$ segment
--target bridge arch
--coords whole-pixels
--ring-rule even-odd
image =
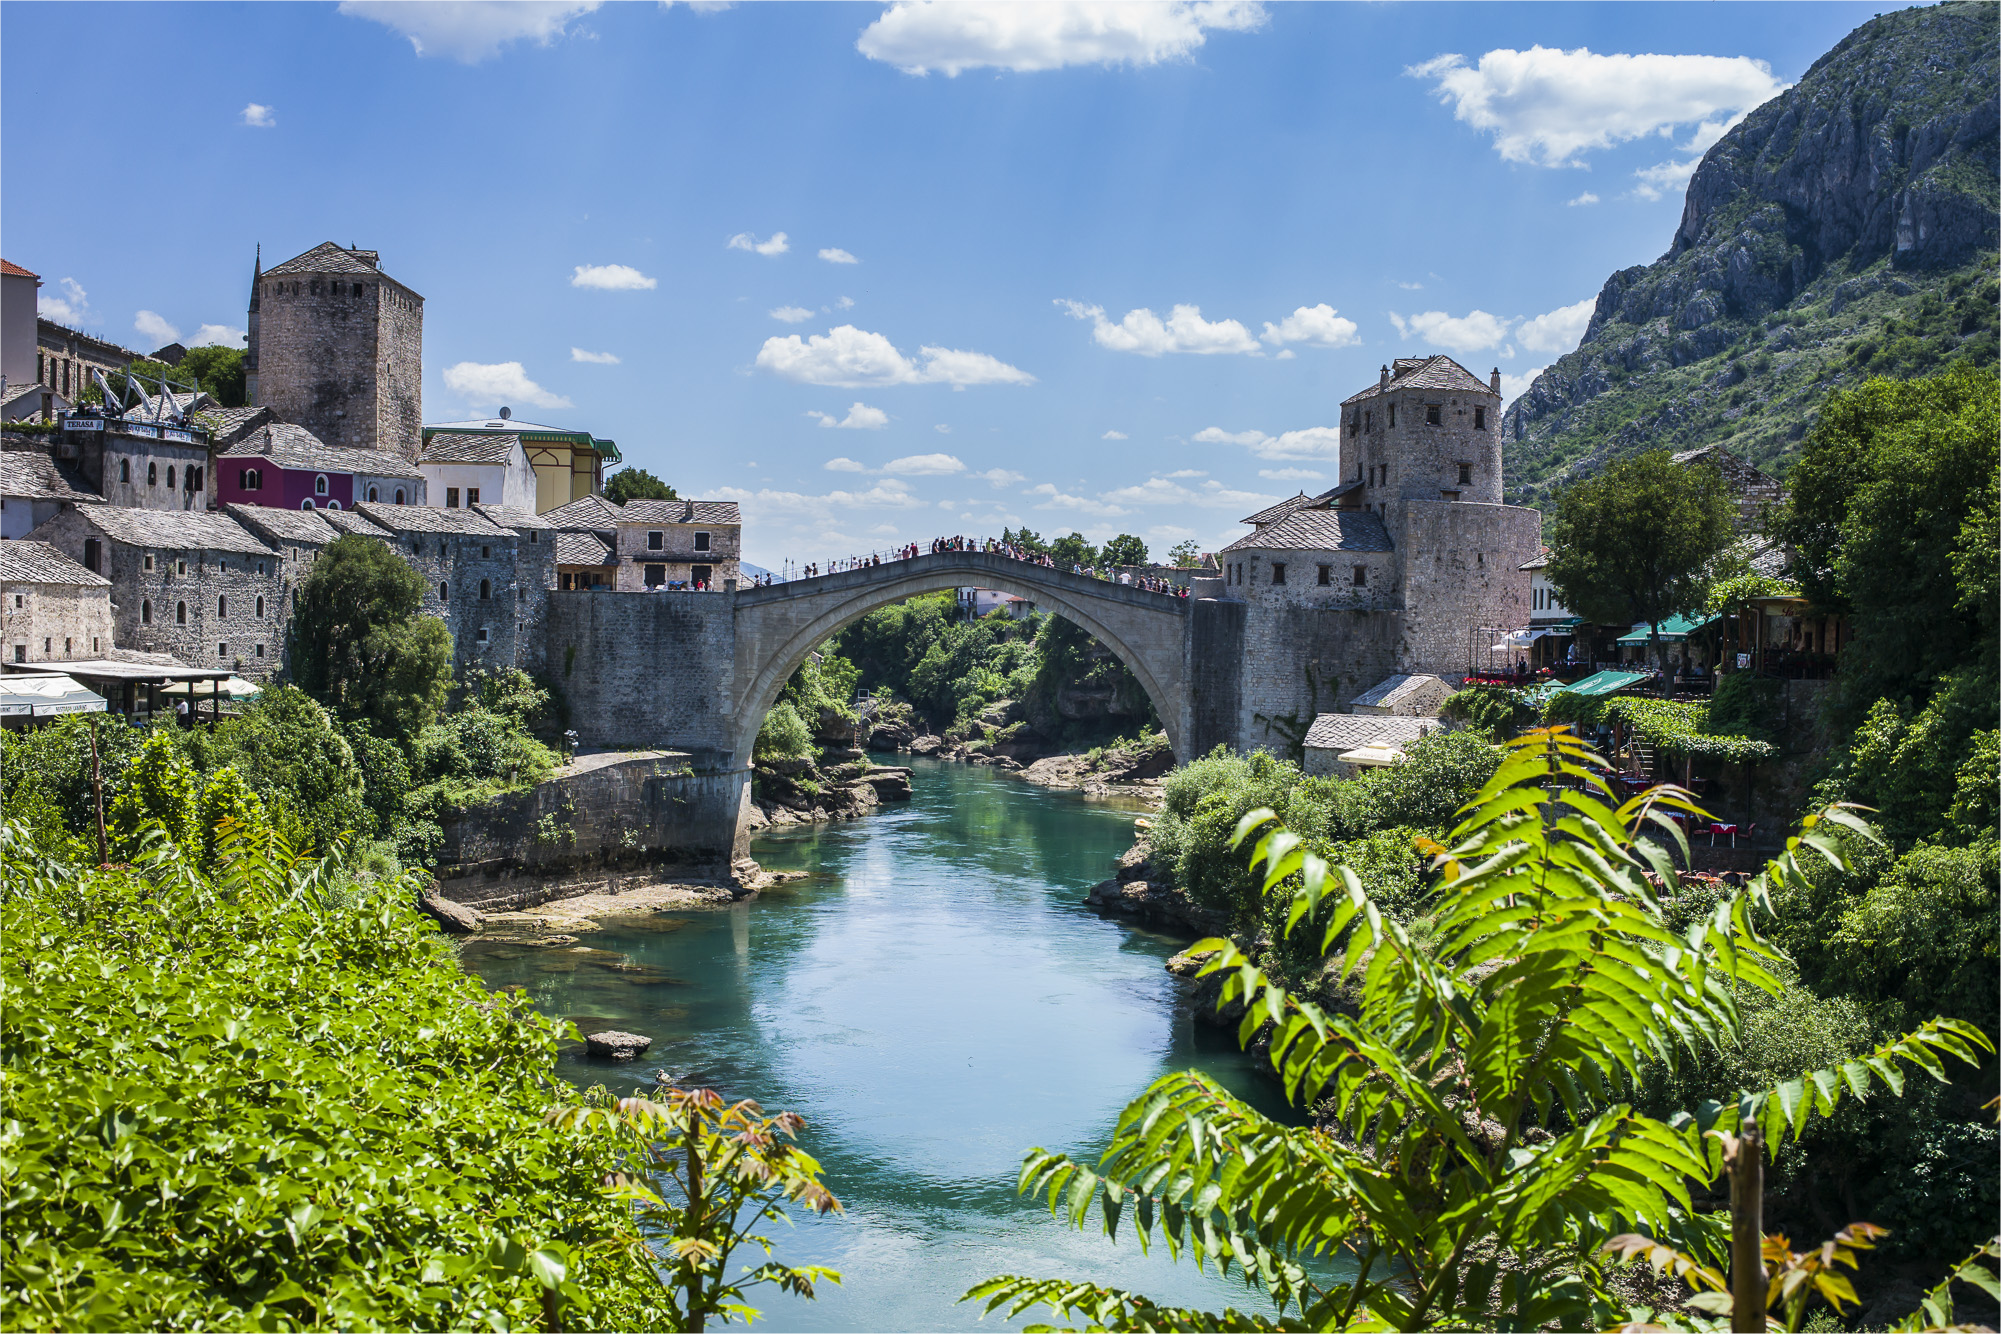
[[[737,595],[735,753],[740,763],[748,764],[759,728],[787,682],[819,644],[869,612],[922,593],[969,586],[990,588],[1034,601],[1038,609],[1071,621],[1102,643],[1133,673],[1161,718],[1171,747],[1180,755],[1189,706],[1186,667],[1187,601],[987,553],[949,552],[770,586],[739,590]]]

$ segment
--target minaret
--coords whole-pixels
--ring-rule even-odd
[[[248,306],[247,341],[244,362],[246,389],[246,403],[251,406],[259,406],[258,358],[261,282],[261,244],[258,244],[254,264],[252,289]]]

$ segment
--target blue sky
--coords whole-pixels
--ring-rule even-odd
[[[1139,533],[1160,553],[1184,536],[1213,548],[1262,502],[1333,479],[1336,406],[1392,356],[1448,351],[1481,375],[1498,365],[1511,389],[1576,342],[1604,278],[1667,249],[1690,166],[1731,120],[1787,85],[1880,4],[753,4],[351,3],[0,5],[0,103],[9,165],[0,231],[6,257],[44,276],[44,310],[136,348],[241,334],[254,245],[277,262],[327,240],[380,250],[384,269],[426,296],[425,419],[493,411],[595,431],[687,494],[741,500],[751,560],[818,560],[950,532]]]

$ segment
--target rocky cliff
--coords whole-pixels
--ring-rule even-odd
[[[1681,222],[1661,259],[1615,273],[1605,282],[1580,348],[1549,366],[1503,417],[1510,500],[1534,504],[1567,480],[1626,453],[1664,446],[1679,450],[1717,443],[1781,472],[1828,391],[1872,374],[1920,375],[1961,357],[1992,364],[1996,354],[1997,137],[1996,6],[1958,1],[1883,15],[1851,33],[1789,90],[1753,112],[1706,153],[1689,183]]]

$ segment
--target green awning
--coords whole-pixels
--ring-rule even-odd
[[[1563,691],[1589,696],[1601,696],[1608,695],[1650,679],[1651,673],[1641,672],[1602,671],[1574,683],[1561,687]]]
[[[1714,622],[1718,617],[1714,615],[1691,617],[1677,615],[1664,620],[1660,627],[1660,636],[1663,641],[1683,641],[1692,633]],[[1646,644],[1651,641],[1650,627],[1645,621],[1634,625],[1629,633],[1619,638],[1618,643],[1635,645]]]

